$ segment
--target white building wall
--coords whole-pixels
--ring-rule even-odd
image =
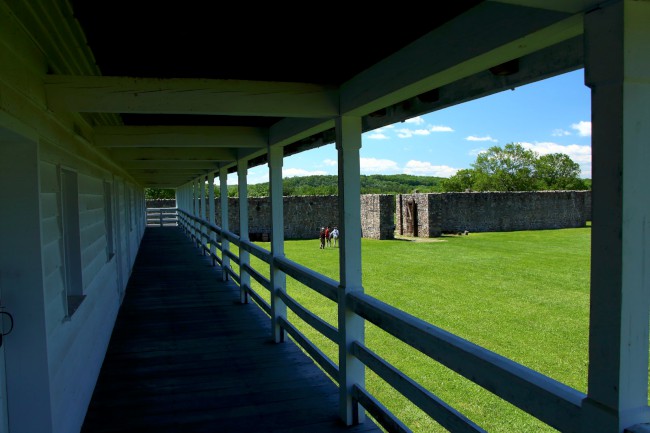
[[[97,379],[124,291],[144,230],[143,189],[92,143],[92,127],[80,115],[52,110],[46,101],[43,77],[53,69],[40,47],[11,12],[6,2],[0,1],[0,165],[0,196],[4,204],[0,212],[5,226],[0,229],[4,245],[9,247],[0,251],[0,283],[2,306],[16,318],[15,330],[2,341],[7,374],[0,372],[0,405],[6,401],[8,413],[5,417],[0,407],[0,431],[6,423],[11,433],[73,433],[79,431]],[[65,258],[59,170],[63,167],[77,173],[79,220],[80,265],[84,300],[70,317],[67,313]],[[105,217],[104,181],[111,185],[113,210],[114,256],[108,256]]]
[[[136,222],[138,212],[136,196],[143,193],[137,186],[113,181],[112,173],[97,167],[90,161],[73,157],[54,146],[43,141],[39,168],[41,179],[40,195],[45,315],[48,339],[47,346],[54,431],[77,431],[80,427],[99,372],[130,271],[143,232]],[[66,168],[78,173],[79,224],[81,251],[81,267],[84,299],[78,308],[70,317],[66,316],[66,300],[60,189],[58,166],[63,163]],[[114,240],[115,255],[109,258],[107,251],[104,186],[105,181],[111,183],[113,196],[126,187],[130,190],[131,201],[113,200],[113,227],[123,224],[129,229],[121,231],[126,237]],[[122,260],[123,275],[119,275],[118,260]],[[120,218],[131,215],[131,222]]]

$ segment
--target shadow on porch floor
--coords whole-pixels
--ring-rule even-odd
[[[254,304],[239,304],[239,290],[233,282],[221,282],[221,268],[211,266],[211,260],[197,249],[178,227],[148,228],[145,232],[96,387],[82,429],[82,433],[168,432],[191,433],[197,432],[276,433],[364,432],[381,433],[380,429],[369,419],[362,425],[346,427],[338,420],[338,387],[292,341],[276,345],[270,338],[270,321],[267,315]]]

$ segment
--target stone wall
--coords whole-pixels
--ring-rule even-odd
[[[172,208],[176,207],[176,200],[174,199],[150,199],[146,200],[146,207],[149,208]]]
[[[443,193],[398,195],[396,200],[398,228],[400,234],[407,234],[406,222],[409,216],[407,206],[408,201],[412,200],[417,208],[417,237],[434,237],[444,233],[451,233],[467,231],[474,232],[531,230],[583,227],[590,218],[591,191],[538,191],[536,192],[489,192]]]
[[[361,196],[361,220],[362,237],[382,240],[389,239],[394,239],[395,227],[395,201],[393,195],[366,194]]]
[[[285,196],[283,200],[284,226],[284,233],[285,239],[318,239],[320,227],[328,226],[338,226],[338,196]],[[252,240],[270,240],[271,226],[271,207],[269,197],[248,198],[249,214],[248,222],[249,226],[249,235]],[[239,198],[228,198],[228,218],[229,230],[237,234],[240,232],[239,221]],[[216,199],[215,206],[217,225],[221,226],[221,211],[220,200]]]
[[[473,232],[531,230],[582,227],[591,219],[591,191],[545,191],[541,192],[484,192],[381,195],[369,194],[361,196],[361,225],[363,238],[393,239],[395,234],[423,237],[437,237],[444,233],[468,231]],[[327,226],[339,226],[338,196],[294,196],[284,197],[284,227],[285,239],[317,239],[320,227]],[[270,239],[271,227],[270,220],[271,214],[269,197],[249,198],[249,234],[252,241],[266,241]],[[239,198],[229,198],[229,230],[239,235]],[[175,200],[147,201],[147,207],[174,207]],[[216,223],[221,226],[220,198],[215,199]]]
[[[284,227],[284,233],[285,239],[317,239],[321,227],[328,226],[332,227],[339,226],[339,219],[338,196],[287,196],[283,197]],[[395,210],[394,195],[361,195],[362,236],[366,238],[383,239],[390,239],[394,238],[395,225],[394,220]],[[271,209],[269,197],[248,198],[249,212],[249,235],[251,240],[258,241],[266,241],[270,239],[271,227]],[[239,198],[228,198],[228,205],[229,214],[228,219],[229,231],[240,234],[239,219]],[[215,202],[216,224],[222,227],[220,199],[216,198]]]
[[[318,239],[320,228],[327,226],[334,227],[340,225],[339,220],[338,195],[328,196],[284,196],[283,201],[284,223],[284,233],[285,239]],[[392,239],[394,234],[394,218],[395,212],[393,195],[361,195],[362,236],[366,238],[383,239]],[[270,240],[271,226],[271,209],[269,197],[248,198],[249,210],[249,235],[252,240]],[[229,230],[239,235],[239,198],[229,198]],[[215,200],[215,206],[217,226],[221,224],[220,200]]]

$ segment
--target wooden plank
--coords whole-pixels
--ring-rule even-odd
[[[338,420],[338,388],[308,356],[290,340],[276,345],[272,340],[269,317],[253,303],[239,304],[239,288],[231,281],[221,281],[221,267],[213,267],[210,257],[202,254],[178,227],[147,227],[145,232],[100,375],[81,433],[156,431],[213,432],[217,426],[219,431],[256,432],[363,432],[380,433],[380,429],[369,419],[362,425],[346,427]]]

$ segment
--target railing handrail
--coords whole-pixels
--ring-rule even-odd
[[[397,338],[498,396],[561,431],[573,430],[579,418],[579,412],[582,402],[586,395],[562,383],[446,331],[366,294],[360,293],[349,293],[348,297],[353,311]]]
[[[346,295],[346,301],[354,313],[422,353],[551,426],[562,431],[576,431],[581,421],[581,408],[586,395],[562,383],[446,331],[362,292],[351,292]],[[351,353],[414,404],[446,428],[464,432],[484,432],[477,425],[357,341],[352,344]],[[272,253],[228,231],[179,209],[182,222],[187,225],[185,218],[213,231],[219,236],[250,252],[306,286],[335,302],[339,302],[339,283],[283,256],[273,257]],[[389,431],[409,431],[407,427],[364,389],[361,383],[352,388],[357,399]],[[313,328],[339,345],[341,337],[337,329],[325,322],[285,293],[275,292],[287,306]],[[286,319],[281,317],[279,323],[321,366],[327,373],[337,380],[338,367]],[[247,263],[241,267],[269,290],[273,291],[268,280]],[[269,305],[255,293],[254,297],[262,309],[269,312]],[[238,256],[226,249],[221,252],[238,263]],[[226,270],[239,285],[239,278],[231,267]],[[644,427],[640,425],[637,430],[628,431],[645,432]],[[244,287],[247,292],[255,292],[249,287]]]
[[[145,212],[146,216],[146,224],[150,226],[151,225],[157,225],[162,226],[166,224],[174,223],[174,225],[178,225],[178,208],[155,208],[147,207]]]

